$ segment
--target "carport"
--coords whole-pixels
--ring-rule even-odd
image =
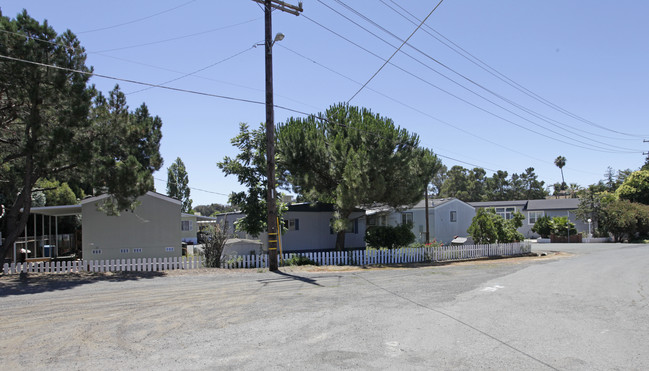
[[[66,216],[75,216],[83,214],[81,205],[64,205],[62,206],[54,206],[34,207],[30,209],[30,214],[34,215],[33,222],[33,235],[29,237],[27,226],[25,226],[24,236],[20,238],[14,243],[13,256],[14,263],[16,262],[19,250],[25,249],[27,259],[45,259],[55,257],[59,255],[58,246],[59,235],[58,230],[58,218]],[[41,215],[40,222],[40,230],[38,227],[38,216]],[[46,229],[46,219],[48,225]]]

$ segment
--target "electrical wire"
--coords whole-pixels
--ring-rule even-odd
[[[367,85],[390,61],[401,49],[408,41],[421,27],[426,21],[435,11],[441,4],[444,0],[440,0],[438,3],[429,13],[424,19],[408,37],[394,52],[384,63],[370,78],[368,81],[363,84],[363,86],[346,102],[348,103],[367,86]]]
[[[475,108],[510,124],[543,137],[550,139],[572,146],[598,152],[611,153],[637,153],[637,151],[618,151],[612,150],[606,147],[599,147],[573,138],[572,140],[585,145],[574,144],[559,138],[552,137],[529,128],[515,122],[477,105],[432,83],[396,64],[389,63],[394,67],[434,88]],[[444,77],[451,80],[465,89],[477,95],[483,99],[512,114],[541,128],[549,131],[557,135],[563,136],[563,134],[544,127],[484,97],[476,93],[435,70],[429,66],[413,57],[405,52],[401,52],[404,54]],[[306,16],[303,17],[313,22],[376,57],[384,61],[383,58],[347,38]],[[393,47],[394,46],[358,24],[340,13],[334,10],[337,13]],[[330,6],[323,4],[333,10]]]
[[[196,1],[197,0],[191,0],[184,3],[169,9],[156,13],[152,15],[140,18],[130,21],[111,26],[104,27],[85,31],[78,32],[77,34],[89,33],[111,29],[119,27],[126,25],[135,23],[155,17],[159,15],[164,14],[185,6]]]
[[[511,114],[540,128],[551,132],[556,135],[563,136],[563,134],[543,126],[479,94],[433,68],[406,52],[402,51],[402,53],[420,64],[456,85],[497,107]],[[532,115],[558,128],[577,136],[581,136],[580,134],[571,131],[562,126],[554,124],[549,120],[542,118],[545,117],[516,103],[486,88],[438,61],[434,58],[415,47],[409,44],[407,45],[433,61],[463,78],[473,84],[483,89],[499,98]],[[594,145],[575,138],[570,139],[576,142],[585,145],[583,146],[575,145],[556,138],[545,136],[549,138],[560,141],[566,144],[573,145],[584,149],[595,150],[584,146],[591,146],[599,149],[598,152],[615,153],[636,153],[640,150],[635,150],[624,147],[615,146],[607,142],[598,141],[588,138],[590,140],[604,145],[604,147]],[[416,78],[457,99],[476,108],[503,120],[520,128],[541,135],[545,135],[535,131],[498,115],[442,88],[425,80],[420,76],[416,76],[407,72]],[[375,37],[390,46],[396,47],[387,41],[333,8],[319,0],[322,4],[352,23]],[[403,40],[339,0],[334,0],[337,2],[398,40],[403,42]],[[391,64],[405,72],[407,71],[393,64]],[[620,149],[619,151],[611,149],[613,147]]]
[[[90,52],[97,53],[102,53],[123,50],[135,48],[139,48],[144,46],[148,46],[157,44],[189,38],[195,36],[202,35],[231,28],[247,24],[262,19],[258,17],[237,23],[208,30],[171,38],[156,41],[133,45],[95,51]]]
[[[644,135],[633,134],[617,131],[595,123],[582,117],[570,112],[546,99],[537,94],[503,74],[440,33],[430,26],[426,25],[424,26],[439,36],[439,38],[424,29],[423,31],[441,43],[461,56],[493,76],[528,96],[549,107],[572,118],[581,122],[600,129],[622,135],[635,137]],[[414,19],[418,21],[420,20],[413,14],[393,0],[389,1],[412,17]],[[386,6],[413,24],[417,24],[382,0],[379,0]],[[629,138],[623,139],[616,138],[616,140],[638,140]],[[594,135],[610,139],[609,137],[592,133]],[[447,41],[440,40],[440,37]]]
[[[214,191],[207,190],[188,186],[189,189],[213,194],[225,196],[230,196],[230,194],[226,194]],[[154,177],[154,179],[160,181],[165,182],[168,181],[160,178],[159,178]]]
[[[227,61],[255,48],[257,46],[254,45],[233,55],[204,67],[176,78],[157,84],[160,85],[166,85],[172,82],[174,82],[189,76],[195,75],[195,74],[203,71],[213,67],[219,64]],[[148,90],[154,87],[147,87],[125,94],[133,94]]]
[[[613,147],[626,151],[632,151],[626,153],[634,153],[638,151],[627,148],[614,145],[610,143],[610,136],[597,135],[608,139],[604,142],[586,137],[585,133],[581,133],[570,130],[568,128],[579,131],[579,129],[565,123],[559,122],[513,101],[499,94],[450,67],[411,44],[406,43],[408,46],[435,63],[470,83],[511,105],[559,129],[567,132],[577,137],[583,137],[586,139],[605,146],[599,149],[606,149]],[[549,130],[540,125],[501,106],[470,89],[419,60],[410,54],[403,52],[403,54],[414,60],[444,78],[462,88],[496,106],[536,126]],[[355,9],[340,0],[334,0],[339,4],[367,22],[401,42],[404,42],[401,38]],[[390,46],[395,47],[392,44],[331,7],[319,0],[322,4],[354,24]],[[590,144],[574,139],[573,140],[586,145]],[[550,131],[558,135],[561,135],[555,131]],[[428,33],[425,29],[424,32]]]

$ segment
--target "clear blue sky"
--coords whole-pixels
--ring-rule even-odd
[[[637,170],[644,162],[643,151],[649,151],[649,103],[649,50],[647,22],[649,2],[624,0],[518,1],[445,0],[384,69],[351,102],[393,119],[396,124],[420,135],[422,144],[439,155],[446,166],[484,167],[489,175],[496,169],[520,174],[529,166],[549,185],[561,181],[560,170],[552,163],[558,155],[566,156],[565,181],[585,186],[601,180],[607,167]],[[42,1],[22,0],[2,2],[3,15],[13,17],[24,8],[34,19],[46,19],[59,33],[68,28],[77,34],[88,54],[87,64],[100,74],[157,84],[169,82],[168,86],[212,94],[264,102],[264,49],[252,46],[264,39],[263,9],[251,0],[219,1]],[[322,112],[332,104],[349,100],[402,43],[376,25],[404,40],[414,31],[419,21],[402,17],[406,11],[421,20],[427,16],[438,1],[415,1],[305,0],[303,15],[298,17],[277,11],[273,12],[273,31],[287,36],[274,47],[275,104],[310,113]],[[154,88],[140,91],[144,86],[120,82],[132,110],[144,102],[163,120],[162,154],[166,163],[155,175],[157,191],[166,192],[166,168],[179,156],[187,166],[194,205],[227,202],[227,194],[242,188],[233,177],[224,177],[215,164],[225,156],[237,155],[229,140],[237,134],[239,121],[256,127],[266,119],[263,105]],[[90,81],[106,93],[116,81],[93,77]],[[297,114],[276,108],[275,118],[278,123]],[[448,45],[480,60],[472,62],[451,49]]]

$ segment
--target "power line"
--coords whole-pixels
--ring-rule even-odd
[[[447,42],[444,41],[424,29],[424,32],[428,34],[435,39],[475,65],[502,81],[530,97],[549,107],[574,119],[603,130],[626,136],[631,136],[636,137],[637,135],[617,131],[595,123],[575,114],[570,112],[533,92],[500,72],[440,33],[430,26],[425,26]],[[410,22],[415,24],[417,23],[409,19],[404,15],[389,5],[384,0],[380,0],[383,4]],[[401,9],[413,18],[418,21],[417,17],[393,0],[388,0]],[[607,138],[611,138],[593,133],[591,134]],[[637,139],[617,139],[615,140],[635,140]],[[454,46],[453,48],[449,43]]]
[[[144,17],[140,18],[130,21],[111,26],[104,27],[85,31],[78,32],[78,34],[88,33],[106,30],[115,28],[130,24],[136,23],[144,20],[152,18],[165,13],[170,12],[177,9],[185,6],[196,1],[197,0],[191,0],[179,5],[169,9]]]
[[[185,35],[166,39],[156,41],[133,45],[122,47],[107,49],[96,51],[91,51],[94,53],[100,53],[116,51],[129,49],[158,44],[173,41],[179,40],[195,36],[202,35],[231,28],[235,27],[256,21],[261,18],[255,18],[249,20],[208,30]]]
[[[225,196],[231,196],[228,194],[226,194],[218,192],[192,187],[188,186],[189,189],[213,194]],[[154,179],[159,181],[166,182],[166,180],[159,178],[154,177]]]
[[[441,4],[444,0],[440,0],[439,2],[424,19],[408,37],[394,52],[384,63],[370,78],[347,102],[348,103],[362,90],[390,61],[400,50],[407,42],[421,27],[425,22]]]
[[[609,136],[604,137],[610,140],[603,142],[590,138],[586,138],[585,135],[566,129],[569,127],[578,130],[572,126],[559,122],[515,102],[497,93],[450,67],[411,44],[406,44],[410,47],[425,57],[472,84],[515,107],[557,128],[568,132],[578,137],[582,137],[605,146],[605,149],[612,147],[627,151],[637,152],[628,148],[612,145]],[[479,94],[422,62],[410,54],[403,52],[403,54],[409,57],[427,68],[460,87],[496,106],[534,125],[550,131],[560,136],[561,134],[541,126],[524,117],[519,115]],[[366,21],[399,41],[403,43],[403,39],[391,32],[382,26],[340,0],[334,0],[339,4]],[[323,3],[319,0],[322,4],[354,24],[390,46],[395,47],[392,44],[331,7]],[[591,144],[574,139],[573,140],[586,145]],[[430,34],[425,30],[423,31]]]
[[[196,91],[185,89],[175,88],[128,79],[125,79],[112,76],[104,75],[92,72],[76,70],[63,67],[45,64],[2,55],[0,55],[0,59],[6,59],[39,66],[53,68],[70,72],[83,74],[103,78],[119,81],[137,84],[174,91],[224,99],[256,104],[265,105],[265,102],[251,100],[220,95]],[[344,124],[328,120],[320,115],[316,115],[279,105],[274,105],[274,107],[280,109],[306,116],[312,116],[317,119],[331,123],[335,125],[352,129],[386,139],[377,133],[348,126]],[[476,167],[482,167],[470,163],[447,156],[439,155],[441,157]],[[486,167],[481,168],[491,171],[496,171]]]
[[[586,145],[591,147],[571,143],[561,139],[549,136],[524,126],[477,105],[447,90],[442,88],[419,76],[393,63],[389,63],[394,67],[415,78],[445,93],[450,96],[459,100],[477,109],[515,126],[543,137],[557,141],[569,145],[593,151],[608,153],[635,153],[638,151],[628,151],[624,152],[612,150],[608,148],[595,146],[591,144],[583,142],[573,138],[572,140]],[[557,135],[563,136],[563,134],[544,127],[490,100],[458,83],[437,71],[405,52],[401,52],[408,56],[427,68],[451,81],[481,98],[514,115],[522,119],[551,132]],[[382,60],[383,58],[347,38],[306,16],[304,17],[313,22],[372,55]],[[366,29],[334,9],[323,3],[327,7],[381,40],[394,48],[394,46],[377,35]]]
[[[253,45],[253,46],[246,49],[226,58],[199,69],[181,76],[164,82],[158,85],[166,85],[172,82],[174,82],[189,76],[195,75],[197,73],[206,70],[219,64],[234,58],[242,54],[255,48],[257,45]],[[148,90],[154,87],[147,87],[139,90],[134,91],[126,94],[133,94]]]

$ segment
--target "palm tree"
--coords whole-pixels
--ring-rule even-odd
[[[566,189],[566,185],[562,169],[565,166],[566,162],[566,158],[563,156],[558,156],[555,160],[554,162],[556,166],[560,168],[562,177],[562,189]]]

